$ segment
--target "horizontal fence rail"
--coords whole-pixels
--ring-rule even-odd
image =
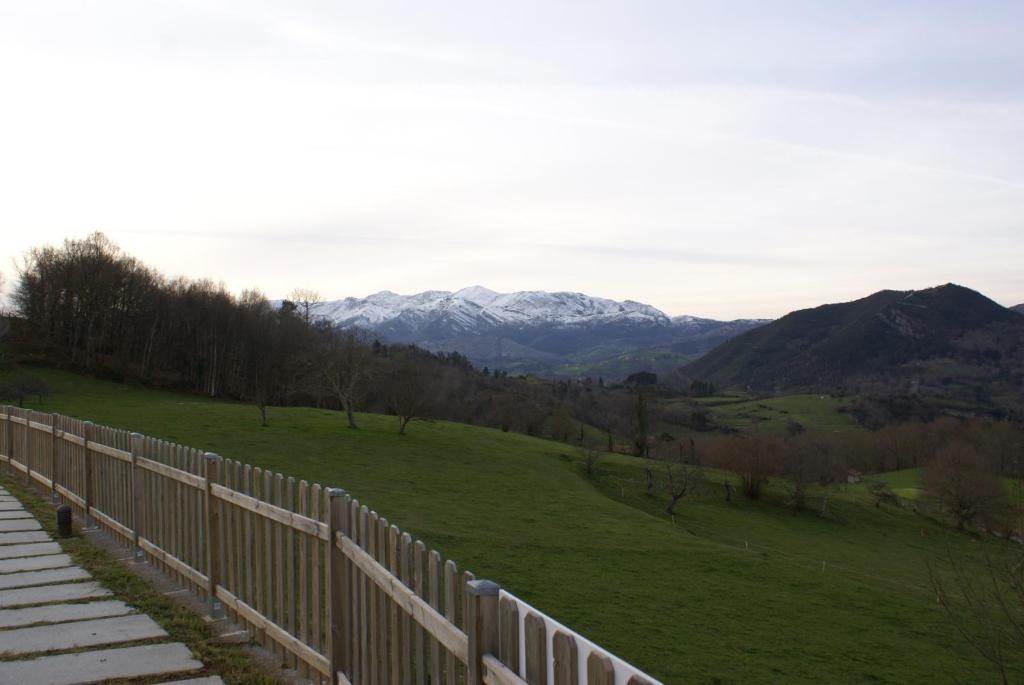
[[[88,527],[101,527],[134,552],[135,558],[153,565],[207,601],[212,619],[229,617],[245,628],[252,638],[314,683],[453,685],[630,685],[661,684],[490,582],[474,577],[339,489],[325,487],[165,441],[64,416],[4,406],[0,412],[0,463],[72,508]]]

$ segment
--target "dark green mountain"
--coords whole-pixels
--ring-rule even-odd
[[[1024,303],[1023,303],[1011,307],[1010,309],[1019,313],[1024,314]]]
[[[1014,387],[1024,359],[1024,318],[973,290],[952,284],[918,291],[882,291],[859,300],[792,312],[781,319],[733,338],[680,370],[683,378],[709,380],[721,388],[742,388],[755,391],[778,391],[798,388],[820,390],[858,390],[903,379],[941,385],[955,385],[967,378],[971,384],[998,377]]]

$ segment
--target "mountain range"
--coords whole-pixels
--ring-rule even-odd
[[[628,300],[622,302],[573,292],[525,291],[501,294],[478,285],[455,291],[429,291],[407,296],[384,290],[364,298],[349,298],[317,304],[315,314],[345,327],[357,327],[387,342],[413,343],[430,350],[459,352],[481,367],[552,376],[601,376],[615,381],[637,371],[667,371],[696,358],[734,336],[765,324],[765,319],[722,321],[691,316],[670,316],[650,305]]]
[[[797,311],[729,340],[677,372],[685,379],[710,381],[720,388],[741,388],[753,392],[790,391],[795,389],[864,391],[884,387],[930,387],[946,396],[959,394],[977,396],[1002,393],[1019,399],[1024,385],[1024,318],[969,288],[950,284],[917,291],[882,291],[858,300]]]

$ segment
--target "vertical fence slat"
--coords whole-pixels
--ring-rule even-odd
[[[587,685],[615,685],[615,676],[613,664],[610,658],[596,652],[591,652],[587,660]]]
[[[429,602],[429,598],[425,592],[424,575],[424,568],[426,548],[422,541],[416,540],[414,544],[413,557],[413,576],[414,590],[419,597]],[[424,630],[417,622],[414,626],[415,638],[415,681],[417,685],[426,685],[427,669],[427,656],[425,649]]]
[[[572,636],[561,631],[556,631],[552,641],[554,685],[578,685],[578,653],[575,640]]]
[[[444,615],[452,624],[456,624],[457,599],[458,591],[458,569],[456,563],[450,559],[445,562],[444,569],[444,596],[445,606]],[[446,681],[448,685],[456,685],[457,676],[455,655],[446,651]]]
[[[526,666],[525,671],[525,679],[529,685],[547,685],[547,652],[546,629],[545,623],[541,617],[531,612],[527,614],[524,620]]]

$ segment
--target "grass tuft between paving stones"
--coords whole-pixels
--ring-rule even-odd
[[[111,553],[92,544],[78,532],[69,539],[56,538],[56,519],[53,507],[36,492],[5,473],[0,473],[0,485],[23,503],[24,507],[40,521],[45,531],[54,537],[75,564],[92,574],[94,579],[112,591],[115,597],[124,601],[140,612],[148,615],[169,634],[168,640],[149,640],[105,647],[93,647],[70,651],[93,651],[100,649],[168,641],[179,641],[188,646],[197,658],[209,666],[208,671],[191,673],[174,678],[167,676],[106,681],[106,685],[140,685],[217,674],[229,685],[276,685],[278,681],[261,670],[246,653],[244,644],[219,642],[204,619],[172,599],[157,592],[145,581],[128,570]]]

